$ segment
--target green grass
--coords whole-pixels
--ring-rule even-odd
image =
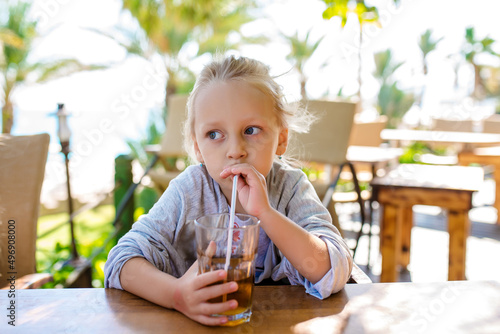
[[[87,258],[97,249],[102,246],[107,237],[115,230],[112,224],[115,214],[114,206],[110,205],[105,205],[82,213],[76,217],[74,221],[76,242],[79,255]],[[37,262],[37,270],[40,272],[51,272],[54,276],[54,282],[46,287],[52,287],[62,283],[65,279],[71,270],[62,267],[62,263],[66,260],[70,258],[70,228],[68,223],[54,231],[54,232],[37,240],[37,250],[36,254]],[[56,226],[68,221],[69,215],[65,213],[57,214],[40,217],[38,221],[38,236],[42,235]],[[96,257],[93,263],[93,287],[102,287],[104,278],[103,269],[109,249],[114,245],[111,242],[106,248],[103,253]]]

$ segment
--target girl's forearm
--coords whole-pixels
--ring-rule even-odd
[[[327,246],[324,241],[308,232],[298,225],[274,209],[273,208],[259,217],[261,221],[261,226],[269,237],[273,242],[296,269],[308,280],[313,284],[317,282],[331,269],[331,265]]]
[[[175,290],[176,278],[159,270],[152,264],[142,257],[136,257],[127,261],[122,268],[120,275],[120,282],[123,289],[156,304],[169,308],[173,308],[173,294]]]

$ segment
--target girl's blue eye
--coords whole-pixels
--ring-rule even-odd
[[[250,135],[254,135],[258,134],[261,130],[260,128],[253,126],[251,127],[250,127],[245,130],[245,134]]]
[[[211,131],[209,132],[208,133],[208,137],[213,140],[215,140],[221,138],[221,134],[219,132],[215,131]]]

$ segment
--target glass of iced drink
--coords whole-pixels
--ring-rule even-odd
[[[212,316],[228,316],[228,321],[225,326],[233,326],[250,321],[255,271],[255,259],[257,251],[260,221],[254,216],[243,214],[236,214],[234,219],[232,232],[229,231],[230,213],[222,213],[203,216],[195,220],[195,228],[199,269],[199,274],[220,269],[225,269],[226,257],[228,245],[228,237],[231,237],[231,253],[227,273],[227,281],[235,281],[239,284],[236,292],[221,296],[210,300],[210,302],[218,303],[233,299],[237,300],[238,307],[222,314],[216,314]],[[209,246],[212,240],[216,245]]]

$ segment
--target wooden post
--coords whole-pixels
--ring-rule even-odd
[[[123,200],[128,190],[133,185],[132,164],[132,158],[127,155],[119,155],[115,160],[115,180],[114,203],[116,212],[118,213],[121,201]],[[124,235],[131,227],[134,221],[134,199],[132,194],[129,202],[124,209],[117,221],[116,228],[120,229],[120,232],[118,232],[117,239]]]
[[[397,282],[398,277],[397,266],[400,262],[401,242],[401,223],[402,217],[397,213],[400,209],[396,206],[389,204],[384,204],[383,217],[384,226],[381,232],[381,240],[382,248],[381,246],[382,262],[382,270],[380,278],[380,282]]]
[[[413,214],[412,205],[402,206],[400,214],[402,218],[402,224],[401,229],[402,237],[401,239],[402,245],[400,261],[402,268],[406,269],[410,261],[411,239],[411,235],[413,224]]]
[[[465,274],[466,262],[466,244],[470,229],[470,223],[468,215],[468,211],[462,210],[448,210],[448,222],[449,240],[450,244],[449,249],[449,264],[448,279],[449,281],[456,280],[465,280],[466,278]]]

